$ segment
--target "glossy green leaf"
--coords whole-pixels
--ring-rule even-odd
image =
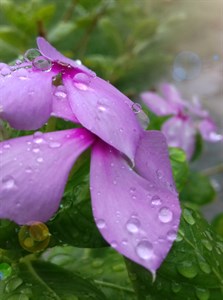
[[[89,153],[85,153],[75,164],[74,168],[71,173],[63,199],[61,203],[60,209],[53,219],[50,220],[47,224],[52,235],[52,239],[57,243],[68,244],[73,246],[94,248],[97,247],[103,247],[107,245],[98,230],[93,219],[90,197],[89,182]]]
[[[195,145],[195,149],[193,155],[191,159],[191,161],[194,161],[199,158],[202,152],[203,148],[203,141],[202,137],[198,132],[196,135]]]
[[[213,228],[217,234],[219,234],[223,239],[223,213],[218,214],[213,220],[212,223]]]
[[[186,184],[180,194],[180,198],[182,201],[189,202],[199,205],[202,205],[210,202],[213,201],[216,195],[215,189],[213,187],[210,181],[209,177],[205,176],[196,172],[192,172],[192,170],[189,174],[187,183]]]
[[[183,150],[178,148],[170,147],[169,149],[169,153],[173,174],[178,192],[179,192],[182,190],[186,183],[188,178],[188,164],[186,159],[186,155],[184,151]]]
[[[127,260],[128,269],[139,300],[180,300],[178,299],[187,300],[219,300],[223,299],[223,240],[212,231],[212,227],[206,222],[198,212],[188,207],[183,207],[180,229],[176,240],[170,252],[158,271],[156,276],[156,280],[152,283],[152,278],[150,273],[140,266]]]
[[[33,261],[26,258],[15,267],[13,275],[0,283],[0,300],[27,300],[31,299],[38,300],[83,300],[87,299],[96,300],[106,300],[106,296],[90,281],[88,279],[84,279],[80,276],[72,272],[65,270],[60,267],[50,263],[42,261]]]

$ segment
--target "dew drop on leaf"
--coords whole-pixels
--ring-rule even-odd
[[[199,300],[208,300],[210,297],[210,291],[208,289],[198,288],[198,286],[195,290],[196,295]]]
[[[180,274],[187,278],[193,278],[198,274],[198,270],[196,266],[193,262],[188,261],[184,261],[182,262],[177,265],[177,269]]]

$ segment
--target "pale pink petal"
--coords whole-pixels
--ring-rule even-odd
[[[170,103],[165,99],[161,97],[157,94],[153,92],[144,92],[140,94],[143,101],[148,107],[152,112],[159,116],[174,115],[178,113],[178,109],[174,108],[176,107]]]
[[[203,139],[210,142],[218,142],[223,140],[223,135],[217,133],[217,127],[215,123],[210,117],[199,122],[198,127],[198,128]]]
[[[174,147],[178,147],[184,150],[189,160],[192,156],[195,148],[195,142],[196,130],[194,126],[194,124],[191,119],[185,119],[178,117],[172,117],[164,123],[161,129],[165,136],[166,137],[168,146]]]
[[[110,245],[123,255],[140,264],[149,270],[154,274],[166,256],[172,245],[176,237],[180,215],[179,201],[176,192],[172,191],[160,180],[157,181],[157,176],[153,174],[153,170],[151,167],[151,175],[149,165],[147,175],[152,180],[147,180],[136,173],[117,150],[99,141],[94,145],[92,153],[91,170],[90,178],[93,213],[98,228],[105,239]],[[146,163],[153,160],[158,161],[157,157],[161,157],[158,151],[153,157],[153,149],[150,156],[149,151]],[[169,180],[169,170],[167,171],[167,165],[163,168],[159,162],[156,169],[160,169],[166,175]],[[138,150],[138,156],[142,150]],[[142,153],[144,159],[144,153]]]
[[[184,109],[188,105],[187,101],[183,100],[182,97],[174,85],[166,83],[163,83],[160,87],[160,89],[164,98],[171,106],[175,107],[176,110],[180,111]]]
[[[7,218],[14,221],[19,224],[24,224],[33,221],[40,221],[45,222],[55,213],[58,208],[70,170],[78,156],[93,142],[93,136],[84,129],[74,129],[43,134],[37,132],[32,136],[27,136],[9,140],[0,143],[0,165],[1,169],[0,176],[0,218]]]
[[[64,83],[65,87],[67,88],[69,101],[72,109],[76,117],[83,126],[98,136],[103,140],[128,156],[133,162],[134,158],[135,150],[138,141],[143,131],[132,109],[132,102],[114,87],[107,82],[97,77],[95,77],[87,83],[79,82],[75,77],[74,80],[68,77]]]

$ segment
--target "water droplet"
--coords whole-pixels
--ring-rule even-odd
[[[39,56],[35,58],[32,63],[34,67],[35,68],[42,71],[50,71],[52,67],[52,65],[51,61],[46,58],[42,56]]]
[[[208,300],[210,297],[210,291],[208,289],[200,288],[196,287],[195,291],[196,295],[199,300]]]
[[[158,195],[154,195],[151,199],[151,206],[156,207],[156,206],[160,206],[162,203],[162,201]]]
[[[3,149],[10,149],[11,147],[11,145],[7,143],[8,144],[4,144],[3,147]]]
[[[167,239],[172,242],[173,241],[175,240],[177,236],[177,232],[174,230],[170,230],[167,234]]]
[[[195,78],[200,74],[202,65],[200,57],[195,53],[190,51],[183,51],[177,55],[174,61],[173,66],[173,78],[177,81],[190,80]]]
[[[112,241],[110,244],[112,248],[117,248],[117,246],[118,246],[116,241]]]
[[[204,273],[209,274],[211,273],[211,268],[208,263],[203,260],[198,260],[198,263],[200,268]]]
[[[61,143],[59,142],[53,141],[55,142],[50,142],[49,147],[52,148],[57,148],[61,147]]]
[[[13,277],[7,284],[5,289],[8,293],[12,292],[18,288],[23,282],[24,281],[20,278],[18,277]]]
[[[171,222],[173,218],[173,214],[171,210],[169,208],[165,207],[164,207],[160,209],[159,214],[158,216],[160,221],[163,223],[167,223]]]
[[[202,239],[201,241],[204,246],[207,250],[212,251],[213,247],[211,243],[207,240],[206,239]]]
[[[153,256],[153,248],[152,244],[148,241],[147,240],[143,240],[139,242],[136,247],[136,252],[139,257],[144,260],[148,260],[152,258]]]
[[[91,80],[89,76],[87,74],[83,73],[77,73],[74,77],[73,79],[78,83],[80,83],[84,84],[88,86],[89,85]]]
[[[31,167],[27,167],[25,170],[26,173],[32,173],[32,168]]]
[[[62,99],[62,100],[66,98],[67,96],[66,92],[61,90],[57,90],[54,94],[57,98]]]
[[[125,239],[122,240],[122,245],[126,246],[128,243],[129,242]]]
[[[12,176],[9,175],[2,178],[3,189],[10,190],[16,187],[15,180]]]
[[[138,232],[139,230],[140,224],[139,220],[135,217],[131,217],[127,222],[126,224],[126,228],[129,233],[134,234]]]
[[[172,282],[171,286],[172,290],[174,293],[178,293],[181,289],[181,285],[180,284],[176,282]]]
[[[24,55],[24,59],[27,61],[33,61],[35,58],[40,56],[41,54],[38,49],[30,49],[26,51]]]
[[[7,76],[11,74],[11,72],[10,68],[6,66],[7,67],[3,67],[1,70],[1,75],[3,76]]]
[[[98,219],[96,222],[98,228],[101,229],[105,228],[106,226],[106,224],[104,220],[102,219]]]
[[[75,61],[78,65],[82,65],[82,64],[81,60],[77,60]]]
[[[33,148],[32,151],[34,153],[39,153],[40,151],[40,149],[38,148]],[[27,150],[29,149],[28,147]]]
[[[158,179],[162,179],[163,175],[163,172],[161,170],[157,170],[156,173]]]
[[[39,157],[35,160],[39,163],[42,163],[44,161],[42,157]]]
[[[140,111],[140,112],[136,114],[137,118],[139,122],[143,128],[143,129],[147,129],[149,125],[150,121],[149,117],[147,116],[143,110]]]
[[[188,209],[184,208],[186,209],[183,209],[183,216],[185,220],[188,224],[193,225],[195,224],[195,219],[193,218],[192,211]]]
[[[136,114],[140,113],[142,109],[141,105],[139,103],[136,103],[132,104],[132,111]]]
[[[190,261],[184,261],[182,262],[177,265],[177,269],[180,274],[187,278],[193,278],[198,274],[198,270],[197,267],[194,262]]]
[[[33,142],[37,144],[41,144],[44,140],[43,135],[43,133],[39,131],[38,131],[34,133],[33,136]]]

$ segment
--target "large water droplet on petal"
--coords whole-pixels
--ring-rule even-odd
[[[26,51],[24,55],[24,59],[27,61],[33,61],[35,58],[40,56],[41,54],[38,49],[30,49]]]
[[[132,111],[136,114],[140,113],[142,109],[141,105],[139,103],[136,103],[132,104]]]
[[[156,207],[156,206],[160,206],[162,203],[162,201],[158,195],[154,195],[151,199],[151,206]]]
[[[139,242],[136,247],[136,252],[139,257],[144,260],[148,260],[152,258],[153,256],[153,248],[152,244],[148,241],[147,240],[143,240]]]
[[[14,189],[16,187],[16,183],[14,178],[13,177],[13,176],[8,175],[2,178],[3,189],[8,190]]]
[[[55,142],[50,142],[49,147],[52,148],[57,148],[61,147],[61,143],[59,142],[53,141]]]
[[[36,131],[33,135],[33,141],[34,143],[39,144],[43,143],[44,139],[43,137],[43,133],[39,131],[37,133]]]
[[[1,75],[3,76],[7,76],[11,74],[11,71],[9,67],[7,65],[5,68],[4,66],[1,70]]]
[[[158,216],[160,221],[163,223],[167,223],[171,222],[173,218],[173,214],[171,210],[169,208],[165,207],[164,207],[160,209],[159,214]]]
[[[101,229],[105,228],[106,224],[104,220],[102,219],[98,219],[96,222],[97,227],[100,229]]]
[[[140,225],[140,221],[135,217],[131,217],[127,222],[126,224],[126,228],[129,233],[134,234],[138,232],[139,230]]]
[[[35,58],[32,63],[35,68],[42,71],[50,71],[52,67],[52,65],[51,61],[46,58],[42,56],[39,56]]]
[[[91,79],[87,74],[83,73],[78,73],[74,76],[73,80],[74,78],[75,82],[84,84],[88,86],[90,83]]]

